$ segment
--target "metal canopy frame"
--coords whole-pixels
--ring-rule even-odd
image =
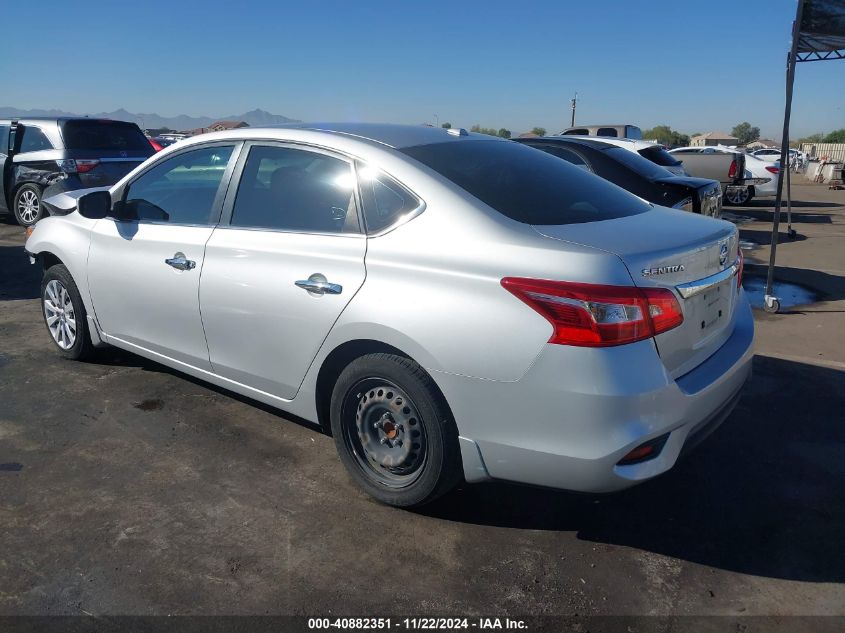
[[[772,232],[770,255],[764,301],[765,311],[777,312],[779,308],[779,300],[772,293],[783,191],[784,172],[788,183],[787,199],[791,198],[789,189],[790,167],[787,157],[789,148],[789,130],[796,63],[840,59],[845,59],[845,0],[798,0],[795,20],[793,24],[791,48],[787,56],[786,77],[786,95],[780,159]],[[791,199],[789,206],[791,212]]]

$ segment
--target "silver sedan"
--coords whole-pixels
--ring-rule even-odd
[[[341,458],[354,480],[379,501],[405,507],[428,503],[460,483],[499,479],[581,491],[605,492],[621,489],[660,474],[729,415],[750,372],[754,321],[741,285],[742,258],[733,224],[652,205],[558,158],[516,143],[454,129],[383,125],[343,124],[223,131],[188,139],[155,155],[110,189],[69,192],[44,201],[53,215],[38,223],[25,248],[44,268],[42,302],[47,331],[61,354],[79,360],[105,344],[119,347],[317,423],[333,435]]]

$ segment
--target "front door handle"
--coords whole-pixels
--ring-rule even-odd
[[[187,259],[183,253],[177,252],[173,257],[164,260],[167,265],[179,270],[193,270],[196,266],[196,262],[192,260]]]
[[[317,294],[341,294],[342,290],[342,286],[338,284],[328,282],[322,274],[317,273],[312,275],[306,280],[299,280],[295,282],[296,286]]]

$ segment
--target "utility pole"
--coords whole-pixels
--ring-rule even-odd
[[[570,127],[574,127],[575,123],[575,119],[577,102],[577,90],[574,97],[571,101],[571,123]]]

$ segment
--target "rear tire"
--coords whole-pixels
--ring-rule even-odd
[[[41,203],[41,190],[36,184],[25,184],[20,187],[15,194],[13,202],[13,211],[16,221],[22,226],[26,227],[34,225],[37,221],[43,218],[46,214]]]
[[[740,206],[748,204],[753,199],[754,195],[753,188],[747,187],[734,194],[733,190],[730,191],[726,190],[724,196],[724,201],[725,205],[736,206]]]
[[[349,364],[339,376],[332,393],[330,414],[332,431],[340,458],[355,482],[369,494],[385,504],[406,508],[424,505],[452,490],[462,479],[462,468],[456,427],[444,399],[429,375],[415,361],[393,354],[377,353],[360,357]]]
[[[61,355],[71,360],[82,360],[89,357],[95,352],[88,330],[86,310],[74,280],[65,266],[58,263],[45,271],[41,286],[41,298],[42,312],[49,335]]]

